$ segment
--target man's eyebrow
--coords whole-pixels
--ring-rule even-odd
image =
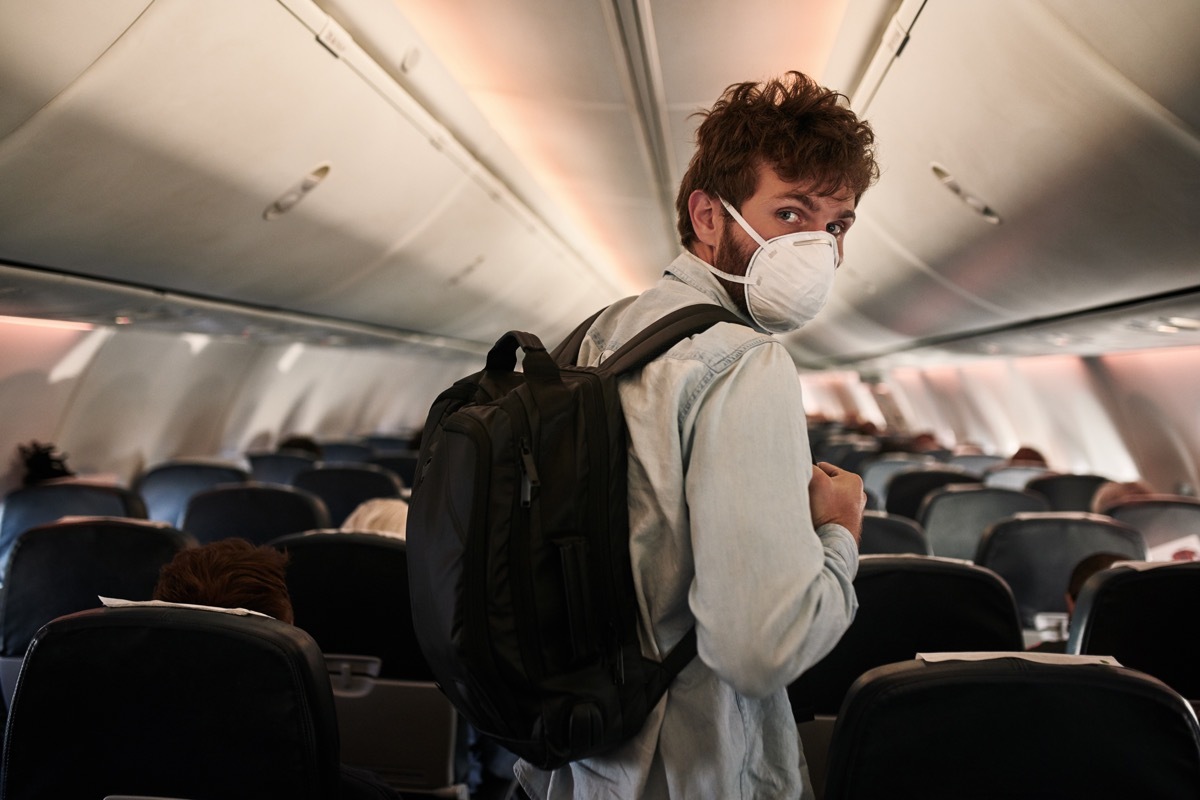
[[[779,199],[790,199],[805,207],[808,211],[816,213],[817,205],[811,195],[800,192],[787,192],[781,195]],[[856,220],[857,216],[853,209],[848,209],[839,213],[839,217],[852,221]]]

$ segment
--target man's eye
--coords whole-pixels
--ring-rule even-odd
[[[826,231],[835,237],[844,234],[846,227],[842,222],[835,222],[827,225],[826,227]]]
[[[797,212],[789,210],[780,210],[777,215],[780,220],[787,223],[794,223],[799,221],[800,217]]]

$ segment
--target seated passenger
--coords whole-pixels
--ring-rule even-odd
[[[1025,446],[1020,446],[1009,459],[1009,463],[1014,465],[1027,466],[1037,465],[1048,466],[1048,462],[1042,453],[1033,447]]]
[[[1148,484],[1140,480],[1126,482],[1118,482],[1110,481],[1102,484],[1097,488],[1092,497],[1090,507],[1092,512],[1102,514],[1119,502],[1134,497],[1152,494],[1153,490]]]
[[[408,504],[405,500],[396,498],[371,498],[358,505],[344,521],[340,529],[349,532],[369,532],[401,539],[405,539],[408,513]]]
[[[1091,576],[1110,567],[1116,562],[1130,560],[1130,556],[1103,552],[1090,555],[1080,561],[1072,571],[1065,594],[1065,599],[1069,618],[1073,616],[1082,587]],[[1067,642],[1063,641],[1043,641],[1027,649],[1038,652],[1065,653]]]
[[[285,579],[286,553],[267,546],[256,546],[243,539],[229,538],[179,552],[162,570],[153,594],[154,600],[222,608],[239,608],[264,614],[289,624],[295,623]],[[341,796],[347,800],[399,800],[402,796],[369,771],[342,765]]]

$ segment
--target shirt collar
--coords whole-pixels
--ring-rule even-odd
[[[718,280],[708,269],[706,262],[688,250],[684,250],[665,270],[666,277],[684,283],[709,297],[717,304],[735,313],[758,332],[767,332],[756,324],[738,307]]]

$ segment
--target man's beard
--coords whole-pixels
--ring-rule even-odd
[[[733,235],[734,221],[728,216],[715,254],[713,267],[722,273],[739,276],[744,276],[748,268],[749,262],[758,246],[754,242],[742,243],[735,239]],[[748,314],[745,285],[724,280],[718,277],[719,282],[741,311]]]

